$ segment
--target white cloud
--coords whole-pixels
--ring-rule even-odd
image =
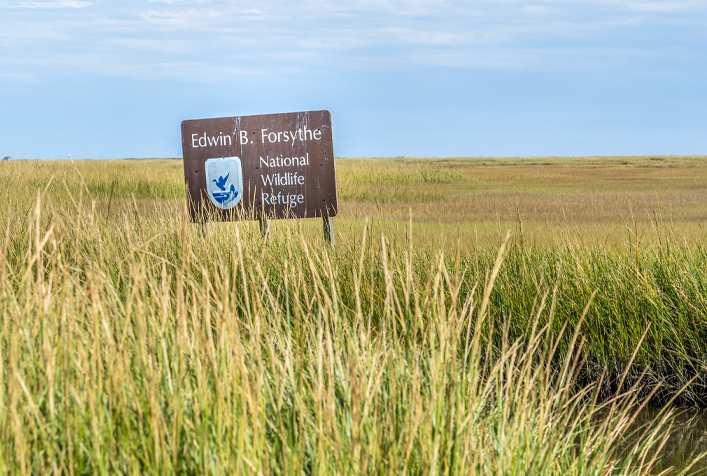
[[[625,8],[631,10],[648,13],[661,13],[672,12],[687,11],[700,6],[700,2],[693,1],[655,0],[606,0],[605,3],[611,5]]]
[[[54,9],[75,8],[73,9],[83,8],[92,5],[94,2],[67,0],[63,0],[61,1],[48,1],[50,2],[34,1],[14,2],[0,3],[0,7],[18,9]]]
[[[23,59],[27,68],[45,71],[60,67],[54,60],[63,59],[73,67],[66,74],[104,71],[106,75],[159,76],[199,77],[210,67],[225,75],[243,71],[266,74],[297,71],[326,71],[375,70],[440,65],[463,68],[597,68],[608,62],[623,64],[648,56],[669,58],[666,48],[679,44],[697,60],[705,55],[699,52],[707,37],[699,24],[707,18],[706,2],[654,0],[479,0],[472,2],[456,0],[264,0],[254,4],[239,0],[126,0],[120,3],[95,2],[92,8],[61,15],[50,9],[86,7],[92,2],[75,0],[21,1],[0,3],[0,7],[46,10],[35,13],[9,12],[9,28],[0,29],[0,42],[5,58]]]

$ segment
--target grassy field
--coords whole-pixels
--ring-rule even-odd
[[[183,168],[180,160],[77,162],[13,162],[0,164],[2,243],[0,262],[0,467],[7,473],[157,473],[368,474],[372,473],[509,474],[647,474],[660,467],[660,452],[675,404],[704,406],[707,402],[707,254],[703,243],[707,203],[707,157],[624,157],[616,158],[456,159],[337,159],[340,205],[335,250],[324,245],[317,220],[274,222],[271,242],[263,244],[256,223],[210,224],[208,234],[184,220]],[[647,403],[669,406],[636,432],[635,415]]]
[[[690,241],[703,239],[707,207],[703,193],[707,186],[707,160],[702,157],[583,157],[579,158],[463,159],[391,159],[387,160],[369,159],[340,160],[337,164],[343,215],[360,219],[367,216],[386,221],[406,221],[411,209],[416,224],[430,233],[441,230],[450,235],[462,234],[466,239],[493,236],[497,242],[509,227],[519,232],[519,223],[523,223],[523,232],[536,242],[560,244],[569,238],[614,246],[624,244],[628,238],[627,225],[633,230],[636,222],[641,240],[655,241],[655,223],[664,224]]]

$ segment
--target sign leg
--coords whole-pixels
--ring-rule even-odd
[[[328,243],[334,248],[335,246],[334,221],[334,217],[329,217],[323,216],[323,228],[324,240]]]
[[[265,242],[268,242],[270,238],[270,220],[264,217],[261,217],[259,221],[261,234]]]

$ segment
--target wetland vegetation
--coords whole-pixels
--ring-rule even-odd
[[[274,222],[269,243],[264,243],[254,222],[211,224],[207,233],[186,221],[181,160],[54,162],[17,161],[0,164],[2,239],[0,257],[0,467],[7,473],[157,473],[368,474],[373,473],[514,474],[648,474],[676,464],[681,472],[701,468],[697,452],[672,459],[668,446],[682,424],[680,407],[707,407],[707,250],[705,246],[707,157],[508,158],[504,159],[336,159],[340,206],[334,250],[322,241],[320,220]]]

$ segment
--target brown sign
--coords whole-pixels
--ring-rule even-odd
[[[182,121],[182,141],[184,169],[192,220],[200,221],[208,217],[219,220],[231,220],[245,218],[283,218],[332,217],[336,215],[338,207],[331,120],[328,110],[292,113],[193,120]]]

